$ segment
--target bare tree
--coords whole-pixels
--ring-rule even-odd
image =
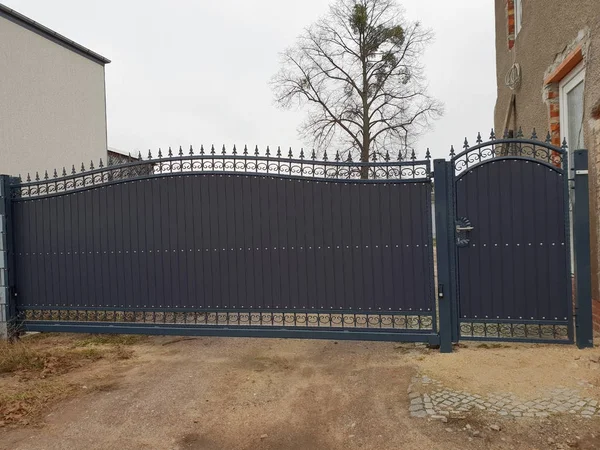
[[[302,136],[311,140],[319,150],[333,145],[336,150],[350,152],[364,162],[376,156],[383,156],[386,152],[395,157],[406,157],[407,148],[442,112],[442,104],[428,95],[421,58],[425,47],[432,38],[432,34],[418,23],[410,23],[403,18],[402,9],[394,0],[336,0],[326,16],[305,30],[294,46],[283,53],[281,70],[271,79],[277,105],[288,108],[296,105],[309,107],[308,117],[300,128]]]

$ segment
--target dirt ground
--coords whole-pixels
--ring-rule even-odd
[[[231,449],[288,450],[327,449],[532,449],[561,448],[600,449],[600,417],[585,419],[567,415],[540,419],[506,419],[480,414],[442,421],[410,417],[408,391],[411,378],[418,373],[425,374],[451,387],[478,393],[509,391],[525,396],[557,386],[572,387],[600,401],[600,347],[580,352],[575,347],[520,345],[495,346],[465,345],[448,354],[409,344],[263,339],[154,337],[128,343],[126,351],[102,353],[88,363],[75,365],[68,371],[46,374],[45,381],[71,387],[22,421],[0,427],[0,449],[186,449],[209,450]],[[34,380],[19,371],[0,375],[0,390],[22,389]],[[36,338],[37,345],[60,347],[81,336],[45,336]],[[466,425],[480,432],[476,438],[465,430]],[[492,424],[500,426],[501,432],[489,429]]]

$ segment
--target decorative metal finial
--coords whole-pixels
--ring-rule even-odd
[[[430,149],[428,148],[427,147],[425,158],[427,160],[431,159]]]
[[[451,145],[450,154],[450,156],[451,158],[455,156],[455,151],[453,145]]]
[[[26,181],[29,182],[31,181],[31,178],[29,172],[27,175]]]
[[[237,151],[235,143],[232,150],[232,154],[234,155],[237,155]]]
[[[468,149],[469,147],[468,141],[466,137],[465,136],[464,144],[463,142],[463,147],[464,149]]]
[[[104,167],[102,158],[100,158],[99,163],[99,168],[103,168]]]
[[[53,176],[54,178],[58,178],[58,175],[56,167],[54,170]],[[19,177],[20,179],[20,174]]]
[[[483,141],[481,135],[481,134],[479,131],[477,135],[476,142],[477,144],[481,144]]]
[[[191,145],[190,144],[189,155],[191,156],[195,155],[194,154],[193,146]]]
[[[91,160],[90,165],[90,170],[94,170],[94,167],[93,160]]]
[[[268,157],[270,156],[270,149],[268,145],[267,144],[266,151],[265,155]]]
[[[169,146],[168,151],[168,156],[170,159],[173,155],[171,146]]]
[[[291,147],[290,146],[288,154],[288,158],[291,159],[293,158],[293,155]]]
[[[276,153],[277,158],[281,158],[281,150],[279,145],[277,149],[277,155]]]
[[[326,161],[328,160],[327,150],[325,149],[324,151],[323,160]]]
[[[384,159],[387,163],[388,162],[390,161],[390,157],[389,152],[387,149],[384,157]]]
[[[304,159],[304,152],[302,147],[300,153],[299,157],[300,159]]]
[[[161,148],[159,148],[158,153],[158,159],[162,159],[163,155],[162,154]]]
[[[537,140],[538,138],[536,131],[536,130],[534,127],[532,132],[531,139],[533,140]]]
[[[416,160],[416,156],[414,148],[413,148],[411,152],[411,160],[414,161]]]
[[[316,154],[314,148],[312,149],[311,158],[312,160],[316,160]]]
[[[152,159],[152,154],[150,149],[149,148],[148,155],[147,159],[150,160]]]
[[[226,155],[226,149],[224,144],[223,143],[222,150],[222,155]]]
[[[85,172],[85,167],[83,162],[82,161],[81,168],[81,172]]]
[[[67,176],[66,168],[63,166],[62,176],[64,177]]]
[[[182,146],[179,147],[179,152],[178,156],[183,156],[183,153]]]
[[[523,138],[523,132],[521,126],[519,126],[519,128],[517,132],[517,138]]]
[[[72,168],[71,174],[75,174],[76,172],[76,170],[74,165],[73,163]]]
[[[565,150],[565,152],[568,148],[567,142],[565,137],[564,139],[563,137],[562,146],[561,144],[561,149]]]
[[[351,152],[351,150],[349,150],[348,153],[347,162],[353,162]]]
[[[402,150],[399,150],[398,154],[397,161],[403,161],[403,157]]]
[[[255,146],[255,150],[254,154],[255,156],[259,156],[259,150],[257,145]]]
[[[372,160],[373,162],[377,162],[377,153],[378,152],[374,151],[372,156]]]
[[[508,139],[509,137],[509,133],[508,129],[506,129],[504,130],[503,139]]]
[[[548,131],[547,134],[545,141],[546,143],[550,144],[552,141],[550,131]]]
[[[212,144],[211,147],[210,154],[213,155],[215,154],[214,144]]]
[[[39,181],[40,180],[39,175],[40,174],[36,171],[35,181]]]
[[[491,130],[490,136],[490,140],[495,140],[496,138],[495,133],[493,127]]]
[[[203,144],[201,144],[200,151],[200,155],[204,155],[205,153],[204,149]]]
[[[340,156],[339,151],[336,151],[335,161],[338,162],[336,161],[340,161]]]

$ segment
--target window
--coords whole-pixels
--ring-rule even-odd
[[[520,32],[522,25],[522,1],[524,0],[514,0],[515,22],[515,37]]]
[[[573,150],[584,149],[584,129],[583,125],[584,111],[584,88],[585,72],[583,63],[580,63],[559,82],[559,94],[560,126],[561,142],[564,138],[567,142],[569,167],[573,167]],[[573,222],[573,192],[571,192],[569,204],[569,214],[571,225]],[[572,232],[570,236],[571,244],[571,271],[574,269],[573,236]],[[569,178],[572,179],[574,175],[574,171],[569,171]]]
[[[566,139],[569,150],[575,150],[584,148],[583,131],[584,101],[584,87],[585,71],[581,63],[559,82],[560,120],[561,140]]]

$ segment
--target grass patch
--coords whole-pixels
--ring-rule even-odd
[[[126,346],[138,344],[148,339],[148,336],[138,335],[103,334],[93,334],[89,335],[86,335],[82,338],[75,341],[73,345],[77,346],[106,345],[119,345]]]
[[[70,383],[64,375],[73,370],[85,366],[102,359],[113,361],[130,359],[135,353],[130,346],[142,342],[147,337],[126,335],[71,335],[41,334],[28,337],[14,343],[0,342],[0,427],[29,424],[37,418],[40,412],[51,403],[69,397],[79,390],[78,385]],[[110,390],[115,387],[110,383],[90,390]]]

